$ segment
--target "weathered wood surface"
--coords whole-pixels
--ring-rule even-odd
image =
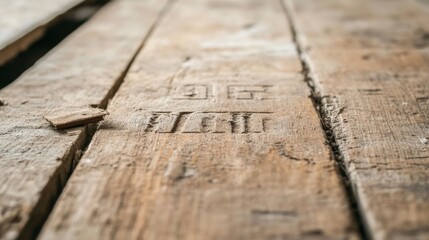
[[[19,236],[23,239],[28,239],[40,226],[74,164],[73,158],[79,155],[84,145],[86,136],[90,131],[83,127],[65,131],[55,131],[43,117],[59,110],[72,112],[89,106],[104,107],[122,80],[124,73],[152,27],[160,12],[167,2],[158,0],[142,1],[123,0],[114,2],[105,7],[83,26],[11,85],[0,92],[0,97],[5,103],[0,110],[0,239],[15,239]]]
[[[301,48],[306,50],[306,60],[311,69],[311,77],[322,104],[326,123],[331,127],[352,183],[369,235],[376,239],[429,239],[429,65],[429,14],[425,8],[413,1],[396,0],[358,1],[324,0],[296,0],[294,14],[301,42]]]
[[[234,1],[202,0],[178,0],[161,22],[134,64],[108,109],[110,114],[97,132],[91,144],[70,179],[40,235],[40,239],[284,239],[357,239],[356,230],[341,181],[330,155],[318,117],[309,97],[309,90],[302,78],[300,62],[279,0],[240,0]]]
[[[12,58],[21,51],[25,49],[32,43],[41,37],[46,29],[47,25],[62,15],[85,1],[86,0],[36,0],[0,0],[0,65]]]

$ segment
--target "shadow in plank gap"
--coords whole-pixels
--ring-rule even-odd
[[[17,79],[21,74],[31,67],[41,58],[60,43],[64,39],[95,14],[102,6],[109,1],[93,1],[93,2],[85,4],[73,10],[51,26],[47,30],[42,38],[35,42],[27,49],[5,64],[0,66],[0,89],[1,89],[7,86]]]

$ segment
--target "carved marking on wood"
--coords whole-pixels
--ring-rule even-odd
[[[209,96],[211,91],[211,86],[203,84],[186,84],[176,88],[173,97],[173,99],[177,99],[196,100],[201,100],[208,99]]]
[[[271,85],[231,85],[227,87],[227,89],[228,99],[245,100],[266,100],[273,99],[272,97],[272,93],[271,91],[273,86]]]
[[[180,116],[180,114],[176,113],[159,112],[149,115],[146,119],[144,131],[147,132],[167,133],[171,133],[175,131],[175,127],[177,123]]]
[[[266,132],[266,122],[270,120],[271,112],[183,112],[179,113],[165,112],[154,112],[145,119],[144,130],[146,132],[163,133],[173,133],[177,132],[184,133],[239,133],[243,134],[248,133],[261,133]]]

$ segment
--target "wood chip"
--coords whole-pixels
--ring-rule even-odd
[[[77,111],[76,112],[56,114],[48,116],[43,117],[56,129],[62,129],[74,127],[86,124],[91,123],[102,121],[105,115],[109,115],[107,111],[100,109],[87,109],[83,110]]]

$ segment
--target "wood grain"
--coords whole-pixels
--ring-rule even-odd
[[[92,131],[85,127],[62,131],[55,131],[43,117],[60,110],[70,112],[90,106],[105,108],[108,100],[117,89],[131,61],[142,44],[145,37],[150,31],[157,17],[167,1],[152,0],[143,2],[123,0],[113,2],[99,12],[87,23],[69,37],[16,81],[0,92],[0,97],[5,103],[0,109],[0,239],[14,239],[18,237],[25,239],[32,237],[43,222],[71,171],[79,158],[87,137]]]
[[[429,239],[429,94],[429,31],[427,11],[414,1],[390,0],[365,1],[317,0],[296,1],[294,14],[303,56],[310,71],[311,83],[315,89],[317,98],[321,101],[321,107],[326,124],[330,126],[339,149],[339,158],[343,160],[356,196],[369,236],[375,239]]]
[[[178,0],[159,25],[134,64],[108,109],[110,114],[97,132],[88,150],[75,170],[40,235],[40,239],[287,239],[357,239],[356,230],[341,181],[325,141],[320,123],[301,73],[301,65],[279,0],[244,0],[230,1],[208,0]]]
[[[57,0],[53,1],[49,0],[40,0],[36,1],[28,0],[0,0],[0,66],[28,47],[32,43],[41,37],[49,24],[51,23],[67,12],[85,1],[86,0]]]

